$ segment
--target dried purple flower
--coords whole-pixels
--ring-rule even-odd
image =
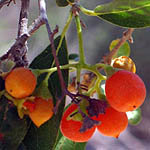
[[[108,105],[106,101],[99,100],[95,99],[90,99],[89,102],[89,106],[87,108],[88,113],[90,117],[96,116],[97,118],[99,114],[104,114],[105,112],[105,110]]]
[[[83,119],[83,123],[80,129],[80,131],[81,133],[87,131],[89,129],[90,129],[96,125],[99,125],[100,123],[100,122],[92,119],[87,116],[86,115]]]

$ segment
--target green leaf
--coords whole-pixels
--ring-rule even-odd
[[[130,47],[128,42],[125,42],[119,49],[117,53],[116,55],[115,53],[115,56],[112,57],[114,58],[122,56],[125,56],[129,57],[130,53]],[[119,39],[115,40],[113,40],[110,45],[109,49],[110,49],[111,52],[112,50],[115,46],[116,46],[119,41]]]
[[[60,7],[64,7],[68,5],[69,3],[68,4],[67,0],[60,0],[56,0],[56,4]],[[72,3],[75,1],[73,0],[68,0],[68,1]]]
[[[17,150],[17,149],[24,138],[28,130],[29,126],[29,122],[24,118],[25,119],[20,119],[18,115],[16,107],[13,107],[8,104],[8,100],[4,97],[3,96],[0,100],[0,133],[3,135],[2,139],[4,140],[0,141],[0,150]]]
[[[48,86],[46,82],[42,81],[42,83],[40,83],[40,84],[35,90],[33,94],[35,96],[40,97],[44,99],[48,99],[52,97],[52,96],[49,89],[48,90]]]
[[[111,23],[124,27],[134,28],[138,28],[149,27],[150,25],[150,0],[113,0],[112,2],[102,5],[97,6],[94,10],[100,18],[110,22]]]
[[[71,141],[65,137],[63,136],[62,136],[54,150],[85,150],[86,144],[87,143],[78,143]]]
[[[56,0],[56,4],[60,7],[64,7],[68,5],[69,3],[68,4],[67,0]]]
[[[60,127],[57,135],[57,137],[53,150],[55,150],[56,147],[60,140],[63,136],[60,130]],[[64,111],[66,108],[65,106],[65,108]]]
[[[56,140],[54,147],[55,150],[55,148],[59,142],[59,141],[62,137],[63,136],[60,130],[61,129],[59,129]],[[67,109],[71,104],[72,103],[68,104],[67,107],[66,105],[63,112],[65,112]]]
[[[141,109],[139,108],[133,111],[126,112],[128,119],[129,124],[134,125],[138,125],[141,121],[142,116],[141,113]]]
[[[52,150],[57,140],[58,132],[61,119],[64,108],[65,103],[65,99],[64,99],[59,106],[58,111],[56,115],[53,115],[53,117],[39,128],[38,128],[32,123],[28,133],[25,138],[24,143],[27,148],[27,150]],[[53,61],[53,57],[51,52],[51,48],[49,45],[41,54],[34,59],[30,66],[31,68],[36,69],[42,69],[51,68],[52,63]],[[61,96],[61,88],[58,76],[56,71],[55,73],[53,73],[49,79],[49,84],[48,86],[51,93],[53,97],[53,101],[55,105],[56,104],[56,100],[55,97],[57,96]],[[68,64],[68,55],[66,43],[65,39],[64,39],[61,47],[58,54],[58,58],[61,65]],[[68,83],[68,70],[64,70],[62,71],[66,86]],[[42,75],[38,78],[38,84],[39,84],[44,80],[45,76],[45,75],[46,74]],[[55,42],[55,47],[57,47],[59,43],[60,37],[59,35],[59,37],[55,39],[54,44]]]

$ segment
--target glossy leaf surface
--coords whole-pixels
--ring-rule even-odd
[[[105,20],[116,25],[122,26],[123,27],[138,28],[149,27],[150,25],[150,0],[113,0],[112,2],[97,6],[94,11],[97,13],[100,18]]]

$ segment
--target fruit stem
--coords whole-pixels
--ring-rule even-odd
[[[102,64],[98,64],[94,65],[84,64],[81,66],[80,67],[81,64],[77,62],[78,63],[68,64],[60,66],[61,67],[59,68],[63,70],[64,69],[74,68],[78,70],[78,68],[84,69],[89,71],[92,72],[99,77],[104,80],[106,80],[106,77],[100,74],[98,70],[98,68],[103,67],[104,69],[110,65]],[[38,69],[40,70],[36,69],[37,72],[38,70],[39,75],[45,73],[49,73],[49,72],[53,73],[53,72],[57,71],[57,67],[52,67],[54,68],[44,69]]]
[[[94,66],[88,64],[84,64],[82,68],[94,73],[96,76],[102,80],[106,80],[106,77],[99,73],[99,72],[96,65],[92,65]]]
[[[83,40],[82,33],[82,29],[80,21],[79,15],[76,15],[75,18],[76,25],[78,38],[79,46],[79,64],[77,70],[77,84],[80,84],[80,78],[81,74],[82,66],[84,66],[85,62],[85,57],[84,53]],[[80,87],[79,85],[78,92],[81,93],[82,92]]]
[[[51,74],[56,71],[57,71],[57,67],[53,67],[53,68],[46,69],[38,70],[39,74],[47,73],[51,73]],[[60,66],[60,69],[64,70],[62,69],[76,68],[77,70],[78,64],[78,63],[74,64],[68,64]],[[37,70],[37,69],[36,68],[36,70]]]
[[[100,99],[102,95],[99,87],[100,86],[100,82],[103,80],[106,80],[106,77],[99,73],[98,68],[97,70],[97,66],[101,66],[102,68],[103,64],[100,64],[92,66],[92,65],[87,64],[83,64],[83,66],[82,66],[78,63],[74,64],[69,64],[61,66],[60,65],[60,69],[64,69],[75,68],[77,71],[77,84],[79,84],[80,78],[81,69],[84,69],[89,71],[95,74],[97,78],[95,84],[92,88],[89,89],[87,93],[84,94],[89,95],[91,95],[96,89],[97,95],[98,93],[98,98]],[[54,68],[39,70],[39,74],[48,73],[45,79],[45,82],[47,79],[47,82],[50,76],[53,72],[57,71],[57,67],[52,67]],[[81,93],[81,90],[79,86],[79,93]],[[108,66],[109,65],[105,65],[105,63],[104,66]]]
[[[39,0],[39,4],[40,12],[42,18],[46,26],[47,31],[49,40],[51,44],[52,52],[52,54],[54,58],[57,69],[58,76],[60,81],[62,91],[63,91],[67,88],[66,87],[63,77],[62,73],[60,69],[60,66],[59,61],[56,54],[54,42],[54,37],[57,32],[58,32],[58,28],[57,25],[55,29],[52,33],[51,28],[49,24],[47,15],[46,10],[46,4],[45,0]]]
[[[73,3],[68,0],[66,1],[70,4],[68,5],[72,5],[71,6],[75,3]]]
[[[76,25],[78,37],[79,47],[79,55],[80,59],[79,57],[79,62],[81,65],[85,64],[85,58],[83,44],[82,30],[82,29],[79,16],[77,15],[76,14],[75,19]]]
[[[87,9],[83,7],[80,5],[79,7],[82,12],[86,15],[91,16],[97,16],[97,13],[96,13],[92,10]]]
[[[62,44],[64,38],[67,31],[72,20],[73,15],[71,11],[65,25],[61,34],[61,36],[58,46],[56,50],[56,55],[58,55],[58,53]],[[53,59],[52,66],[53,67],[55,62]]]
[[[46,83],[47,88],[48,86],[48,81],[52,73],[53,72],[48,72],[43,82]]]

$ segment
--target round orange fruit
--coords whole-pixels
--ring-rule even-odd
[[[98,118],[95,119],[101,122],[100,125],[97,125],[97,128],[99,132],[106,136],[110,136],[113,137],[118,138],[121,132],[122,132],[127,128],[128,124],[128,120],[127,116],[125,112],[119,112],[112,108],[113,107],[109,107],[105,109],[107,110],[106,111],[105,114],[99,114]]]
[[[60,129],[63,135],[69,139],[75,142],[85,142],[89,140],[92,136],[95,131],[96,127],[97,126],[92,127],[92,128],[87,130],[87,131],[81,133],[80,131],[81,125],[82,127],[82,123],[81,121],[69,120],[67,119],[70,114],[71,116],[72,112],[73,112],[77,109],[77,105],[75,104],[71,104],[73,105],[70,105],[64,113],[60,124]]]
[[[5,81],[5,87],[7,92],[12,96],[19,99],[24,98],[30,95],[31,95],[34,90],[36,86],[36,78],[34,74],[28,69],[23,67],[19,67],[14,69],[6,76]]]
[[[146,95],[146,89],[144,83],[141,78],[137,75],[131,72],[123,70],[115,72],[111,77],[110,77],[106,80],[105,91],[107,100],[111,106],[112,107],[118,111],[123,112],[131,111],[136,109],[142,105],[145,99]]]

